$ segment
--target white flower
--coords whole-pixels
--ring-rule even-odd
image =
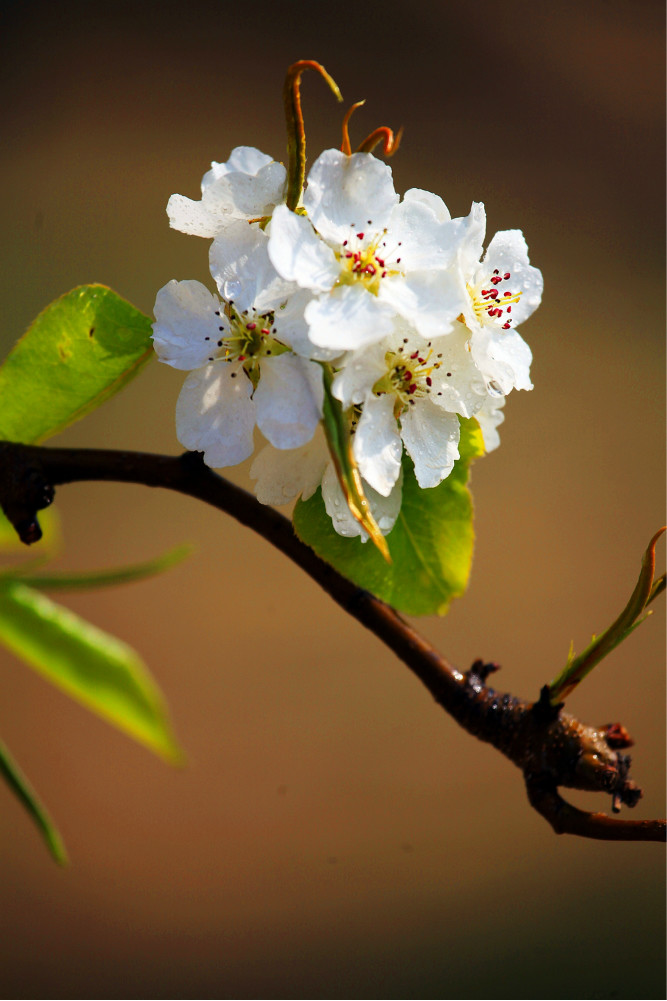
[[[489,393],[496,396],[506,396],[512,388],[532,389],[529,372],[532,355],[529,347],[514,328],[529,317],[541,301],[543,282],[541,272],[530,264],[526,242],[520,230],[499,231],[491,241],[484,257],[480,263],[486,223],[484,205],[475,203],[467,220],[461,220],[464,235],[458,251],[460,280],[465,284],[466,295],[462,317],[471,332],[471,349],[472,355],[485,380]]]
[[[275,206],[282,201],[285,187],[286,171],[283,165],[274,161],[267,155],[252,147],[237,147],[232,152],[228,161],[224,163],[213,162],[210,170],[204,176],[201,183],[202,197],[198,202],[178,194],[172,195],[168,203],[167,210],[171,227],[187,234],[213,238],[231,222],[238,219],[249,220],[270,216]]]
[[[267,444],[255,458],[250,469],[250,476],[256,480],[255,493],[260,503],[281,505],[293,502],[300,496],[306,501],[321,485],[323,502],[337,534],[347,537],[360,537],[363,543],[370,538],[350,512],[341,487],[322,431],[318,429],[311,441],[297,449],[280,451]],[[394,526],[400,510],[402,495],[402,472],[387,498],[376,492],[368,482],[362,481],[363,490],[376,523],[383,535],[387,535]]]
[[[275,208],[270,227],[269,255],[278,273],[315,295],[305,312],[313,344],[337,353],[357,349],[389,335],[399,317],[407,319],[425,339],[447,333],[464,307],[460,285],[449,268],[455,259],[461,228],[451,220],[443,202],[431,193],[411,189],[399,203],[389,167],[366,152],[349,155],[329,149],[318,158],[310,171],[303,201],[306,216],[290,211],[284,204]]]
[[[344,358],[333,384],[333,392],[346,408],[356,406],[358,410],[353,449],[362,476],[380,495],[389,496],[400,474],[403,443],[413,460],[418,484],[424,488],[434,487],[449,475],[459,454],[458,447],[460,428],[457,414],[469,418],[482,406],[487,396],[484,383],[466,347],[470,332],[458,322],[452,333],[426,342],[403,322],[395,332],[383,340]]]
[[[253,452],[253,431],[255,423],[276,448],[292,449],[310,440],[321,416],[323,394],[321,369],[318,364],[294,355],[280,338],[282,317],[266,307],[242,309],[236,305],[224,304],[197,281],[172,281],[158,292],[155,307],[154,346],[160,360],[178,369],[194,369],[185,381],[176,408],[177,438],[187,449],[204,452],[204,462],[215,468],[237,464]]]

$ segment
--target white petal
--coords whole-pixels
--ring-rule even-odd
[[[306,290],[298,289],[288,299],[275,310],[274,321],[277,339],[289,347],[298,354],[304,357],[324,361],[332,361],[340,354],[314,345],[310,339],[309,334],[310,329],[305,319],[304,311],[309,302],[313,299],[313,294]]]
[[[496,396],[506,396],[512,388],[528,390],[533,388],[530,378],[530,366],[532,359],[532,354],[528,345],[521,337],[518,332],[513,330],[503,331],[486,326],[482,331],[474,333],[471,339],[472,356],[486,382],[487,390]]]
[[[252,385],[239,365],[217,362],[192,372],[183,385],[176,407],[176,424],[178,440],[190,451],[204,451],[204,462],[214,468],[235,465],[245,460],[253,452],[253,430],[255,423],[255,405],[250,397]]]
[[[259,170],[256,175],[252,176],[244,172],[229,172],[219,182],[219,198],[223,197],[229,202],[231,215],[236,218],[255,219],[271,215],[275,206],[282,202],[286,178],[286,169],[281,163],[271,162]],[[211,197],[216,188],[214,184],[204,193],[204,201]]]
[[[264,167],[272,163],[272,158],[253,147],[240,146],[233,149],[228,160],[224,163],[212,162],[210,171],[205,174],[202,183],[202,190],[215,180],[231,172],[238,172],[254,176]]]
[[[460,435],[460,428],[458,418],[437,406],[427,397],[418,401],[401,415],[402,435],[404,444],[414,463],[416,477],[420,487],[425,488],[434,487],[449,475],[459,454],[458,444]]]
[[[340,267],[332,250],[319,238],[306,218],[291,211],[285,205],[279,205],[273,213],[270,228],[269,255],[278,273],[288,281],[293,281],[302,287],[316,291],[325,291],[331,289],[340,276]]]
[[[294,449],[310,441],[322,415],[323,390],[321,365],[288,353],[270,359],[264,358],[261,364],[261,377],[254,395],[257,411],[257,424],[267,439],[279,449]]]
[[[219,314],[220,304],[216,296],[212,295],[205,286],[194,280],[178,281],[172,280],[157,293],[154,310],[157,321],[153,324],[153,344],[159,359],[174,368],[188,370],[199,368],[208,361],[221,336],[220,327],[227,329],[227,319]]]
[[[424,205],[428,207],[439,222],[448,222],[451,218],[448,208],[440,196],[424,190],[416,188],[407,189],[403,197],[403,202],[416,202]]]
[[[497,428],[505,420],[505,416],[501,408],[505,405],[505,400],[503,397],[495,399],[487,397],[487,403],[474,415],[481,428],[484,441],[485,449],[487,453],[497,448],[500,443],[500,439]]]
[[[201,201],[196,201],[179,194],[174,194],[169,199],[167,206],[167,212],[171,227],[186,234],[209,238],[214,237],[219,230],[224,220],[224,215],[217,211],[215,206],[208,207]]]
[[[430,360],[438,363],[440,367],[432,372],[431,401],[445,410],[469,418],[479,410],[487,396],[486,384],[474,361],[469,345],[470,331],[461,323],[457,322],[449,335],[432,339]]]
[[[233,303],[239,312],[248,311],[254,307],[259,313],[272,309],[285,300],[294,287],[278,275],[268,256],[268,238],[262,230],[243,221],[235,221],[219,234],[211,245],[209,257],[211,272],[224,298]]]
[[[385,497],[389,496],[398,479],[401,467],[402,446],[393,410],[394,398],[388,394],[380,397],[374,396],[369,397],[365,404],[354,435],[353,446],[354,455],[363,479],[380,494]]]
[[[388,277],[381,283],[378,298],[383,302],[390,304],[398,313],[412,324],[424,338],[429,339],[452,331],[453,325],[469,298],[462,289],[460,282],[453,271],[415,271],[404,277]]]
[[[394,310],[360,285],[346,285],[337,287],[330,293],[315,299],[306,307],[305,317],[310,327],[310,338],[313,343],[339,353],[343,351],[357,349],[381,339],[394,328]]]
[[[300,494],[305,501],[314,493],[320,484],[325,467],[330,460],[329,454],[322,435],[316,434],[307,444],[293,450],[279,450],[270,445],[265,446],[258,454],[250,467],[250,476],[257,481],[255,485],[255,492],[259,501],[264,504],[280,505],[293,502]]]
[[[363,403],[375,384],[386,372],[386,363],[385,358],[389,343],[386,339],[362,350],[350,352],[339,361],[338,368],[332,386],[333,395],[340,400],[344,408],[357,404]]]
[[[391,210],[399,199],[394,189],[391,170],[386,164],[367,153],[358,153],[348,156],[337,150],[331,149],[323,152],[314,163],[309,173],[304,198],[304,206],[313,225],[326,240],[339,245],[353,233],[364,232],[368,229],[379,234],[386,228]]]
[[[453,220],[459,231],[460,239],[458,252],[459,266],[462,272],[463,284],[470,282],[479,262],[482,252],[486,226],[486,218],[485,207],[483,203],[473,203],[468,216]]]
[[[460,231],[456,224],[448,220],[440,222],[431,207],[418,199],[412,198],[402,202],[394,208],[391,214],[386,242],[388,246],[395,247],[390,259],[400,258],[400,268],[403,272],[426,269],[443,269],[449,267],[455,259],[460,238]]]

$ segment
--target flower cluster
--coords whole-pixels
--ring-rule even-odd
[[[519,229],[496,233],[484,254],[485,210],[476,202],[467,217],[452,219],[440,196],[414,188],[399,199],[389,166],[369,153],[325,150],[312,165],[296,212],[285,204],[286,168],[253,148],[238,147],[225,164],[214,163],[203,179],[201,201],[173,195],[167,207],[173,228],[210,239],[210,267],[217,295],[196,281],[172,281],[157,293],[153,343],[161,361],[189,373],[177,402],[177,439],[188,449],[201,451],[208,466],[221,467],[237,464],[253,454],[255,424],[267,441],[250,467],[259,501],[276,505],[312,495],[318,486],[339,535],[366,535],[349,508],[321,426],[326,383],[345,416],[355,462],[376,523],[384,535],[390,531],[400,510],[403,449],[410,455],[419,487],[432,488],[449,475],[459,455],[460,418],[477,418],[488,450],[496,447],[505,396],[513,389],[530,389],[530,350],[516,328],[540,304],[542,273],[529,263],[526,243]]]

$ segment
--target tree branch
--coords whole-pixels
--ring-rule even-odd
[[[119,481],[169,489],[196,498],[230,515],[243,525],[256,531],[297,564],[347,612],[384,642],[418,677],[438,703],[467,731],[496,747],[524,772],[530,804],[559,832],[606,840],[665,841],[665,821],[630,822],[574,809],[557,794],[558,785],[610,793],[615,812],[622,803],[634,807],[642,792],[628,776],[630,758],[617,752],[629,739],[619,740],[620,724],[601,729],[587,726],[562,711],[562,706],[551,707],[546,686],[536,703],[528,703],[511,695],[499,694],[485,684],[488,677],[498,666],[477,661],[466,673],[455,668],[389,606],[343,577],[297,538],[288,519],[207,468],[197,452],[177,457],[109,450],[44,448],[0,441],[0,504],[22,540],[29,545],[41,536],[36,514],[53,500],[55,486],[82,481]]]

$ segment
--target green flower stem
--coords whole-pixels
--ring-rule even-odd
[[[302,73],[307,69],[312,69],[318,72],[327,83],[339,102],[343,100],[338,86],[322,65],[312,60],[302,60],[293,64],[289,69],[286,76],[283,93],[287,128],[288,170],[286,204],[294,212],[299,204],[305,180],[306,151],[305,132],[300,95],[300,82]]]

